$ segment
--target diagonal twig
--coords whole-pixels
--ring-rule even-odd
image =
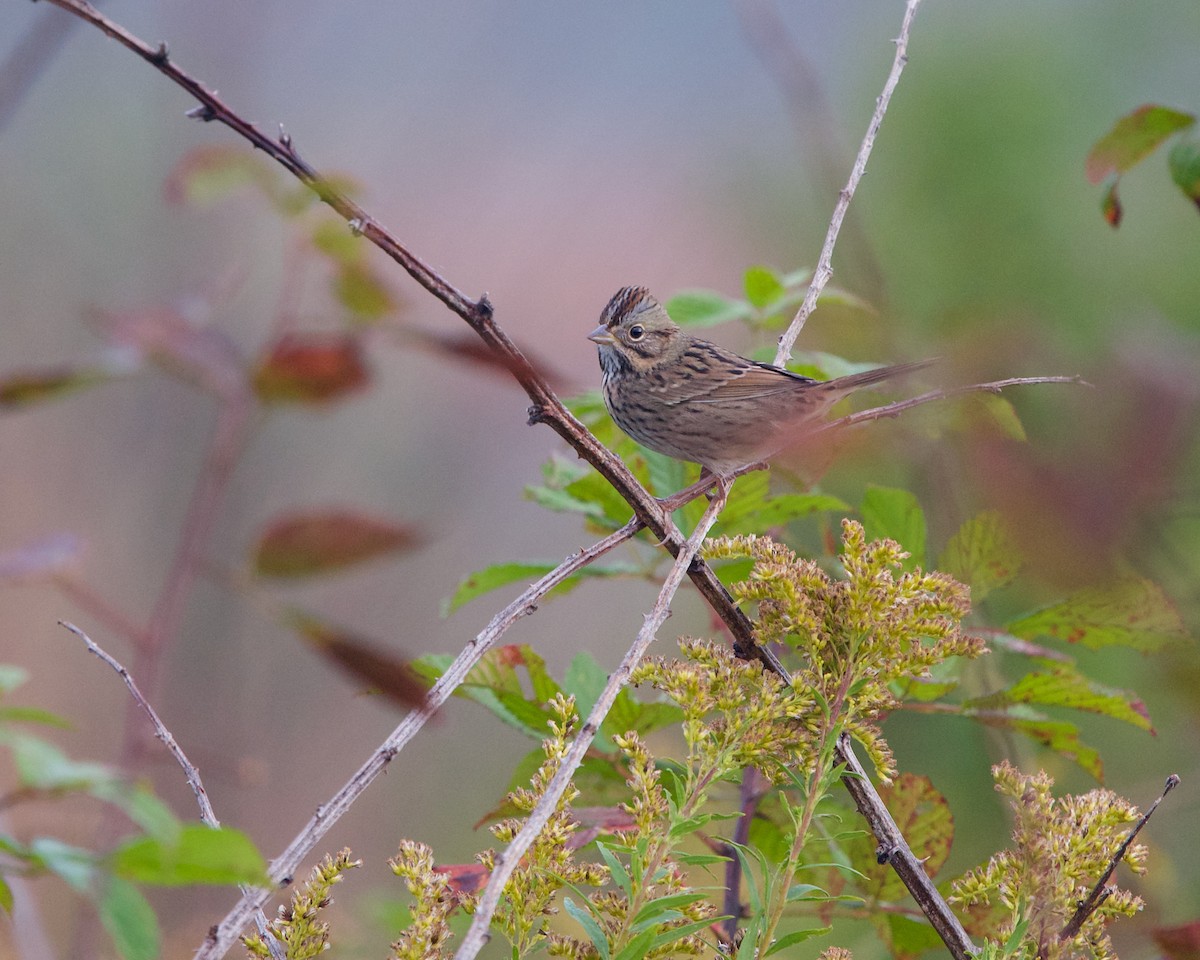
[[[1087,898],[1081,902],[1073,915],[1058,936],[1059,943],[1073,939],[1080,931],[1083,925],[1091,915],[1112,892],[1106,885],[1130,846],[1167,794],[1180,783],[1179,775],[1173,774],[1167,778],[1163,791],[1137,822],[1112,856],[1106,869],[1098,880]]]
[[[472,960],[489,940],[488,929],[508,881],[524,856],[553,813],[600,728],[617,695],[624,687],[670,612],[670,606],[687,570],[725,503],[724,488],[711,502],[666,576],[656,602],[631,646],[603,689],[584,724],[563,756],[555,773],[542,796],[517,835],[497,858],[486,888],[475,909],[471,925],[454,960]]]
[[[881,93],[856,157],[848,181],[839,193],[819,259],[804,299],[788,328],[780,338],[774,361],[777,366],[785,365],[790,356],[796,340],[808,318],[815,309],[819,296],[832,276],[832,257],[837,238],[851,201],[863,175],[877,135],[907,60],[907,46],[912,23],[920,0],[907,0],[905,11],[899,34],[895,41],[896,51],[892,67]]]
[[[331,799],[321,806],[283,852],[272,861],[268,874],[277,885],[287,883],[310,851],[390,762],[416,735],[461,684],[472,669],[510,626],[535,610],[539,600],[570,576],[637,533],[642,525],[636,520],[632,520],[623,527],[589,547],[578,551],[533,584],[491,619],[488,624],[461,652],[428,692],[421,706],[410,712],[391,734]],[[195,956],[197,960],[212,960],[223,955],[234,942],[250,918],[273,894],[274,890],[262,888],[248,891],[218,925],[214,926]]]
[[[136,706],[147,716],[154,730],[156,738],[162,742],[181,768],[198,804],[201,822],[214,829],[218,829],[220,824],[208,796],[197,767],[193,764],[142,692],[128,669],[92,640],[89,635],[71,622],[59,620],[59,624],[82,640],[89,651],[113,669],[126,685]],[[282,945],[270,935],[268,922],[262,910],[258,909],[252,915],[257,928],[275,960],[283,960]],[[243,892],[248,893],[251,888],[243,887]]]

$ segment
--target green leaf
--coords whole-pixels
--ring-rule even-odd
[[[603,729],[612,735],[622,735],[630,731],[645,735],[655,730],[681,723],[684,715],[682,709],[672,702],[656,702],[648,703],[637,700],[629,690],[625,689],[619,692],[604,722]]]
[[[981,722],[992,727],[1012,730],[1029,738],[1071,760],[1099,781],[1103,781],[1103,763],[1098,751],[1082,742],[1076,725],[1068,722],[1052,721],[1031,711],[1032,716],[1021,716],[1014,713],[980,713],[976,715]]]
[[[1086,163],[1086,173],[1090,183],[1099,184],[1111,176],[1126,173],[1175,132],[1193,125],[1197,118],[1193,115],[1157,105],[1146,104],[1118,119],[1112,128],[1089,151]]]
[[[603,520],[606,516],[604,508],[601,504],[576,497],[564,490],[540,485],[530,485],[525,488],[525,498],[553,512],[568,513],[578,513],[596,520]]]
[[[752,266],[745,273],[743,282],[746,299],[757,309],[766,309],[784,298],[787,291],[779,276],[770,268],[763,266]]]
[[[1143,652],[1151,652],[1169,644],[1189,640],[1189,635],[1179,613],[1158,585],[1149,580],[1134,576],[1127,576],[1104,585],[1084,588],[1061,602],[1014,621],[1007,626],[1007,631],[1024,640],[1046,635],[1094,649],[1117,645],[1127,646]]]
[[[765,958],[794,945],[827,933],[831,930],[831,926],[794,931],[775,940],[762,955]]]
[[[994,709],[1016,704],[1031,704],[1080,710],[1118,719],[1143,730],[1154,732],[1144,702],[1128,692],[1107,687],[1093,681],[1069,667],[1057,667],[1048,672],[1030,672],[1010,687],[992,694],[967,701],[964,706],[976,709]]]
[[[10,885],[6,881],[3,876],[0,876],[0,909],[6,913],[11,914],[14,902],[13,895]]]
[[[571,898],[563,897],[563,906],[566,911],[584,930],[592,944],[598,952],[602,960],[609,960],[610,954],[608,940],[596,919],[586,910],[577,906]]]
[[[105,884],[103,895],[97,905],[99,916],[104,927],[123,960],[156,960],[160,951],[160,932],[156,916],[152,908],[136,887],[118,877],[110,877]]]
[[[822,494],[782,494],[764,499],[754,509],[727,515],[728,511],[722,513],[719,532],[724,535],[759,533],[772,527],[780,526],[814,513],[826,511],[849,512],[851,508],[843,501],[833,496]]]
[[[77,892],[86,893],[90,890],[96,873],[96,857],[92,852],[66,843],[51,837],[37,837],[30,843],[29,852],[41,865],[64,881]]]
[[[642,960],[647,954],[655,940],[655,933],[652,929],[641,933],[636,936],[615,956],[613,960]]]
[[[23,786],[44,790],[60,790],[87,789],[98,783],[106,783],[116,778],[114,772],[100,764],[74,761],[56,747],[36,737],[10,732],[2,737],[12,745],[14,761]]]
[[[390,290],[382,278],[363,261],[343,264],[333,280],[334,294],[337,300],[358,318],[368,321],[379,320],[395,310],[396,303]]]
[[[584,651],[576,655],[567,667],[563,682],[564,691],[575,696],[577,709],[582,717],[589,713],[608,681],[608,675],[604,669],[590,652]]]
[[[256,155],[240,147],[206,146],[190,150],[169,174],[165,186],[165,192],[168,202],[186,204],[199,207],[212,205],[245,186],[254,185],[268,192],[273,182],[272,172]]]
[[[675,910],[679,907],[686,906],[705,899],[705,894],[693,892],[686,892],[659,897],[645,904],[634,917],[633,924],[637,926],[660,917],[664,913]]]
[[[1168,155],[1168,165],[1172,180],[1190,201],[1200,206],[1200,141],[1192,140],[1181,140],[1173,146]]]
[[[717,916],[672,927],[658,934],[654,939],[651,946],[651,951],[660,949],[670,943],[679,941],[683,938],[700,932],[728,918],[723,916]]]
[[[25,683],[29,677],[28,671],[21,667],[9,664],[0,664],[0,696],[7,695]]]
[[[93,784],[88,791],[91,795],[119,808],[141,829],[157,839],[170,843],[178,840],[182,824],[167,805],[146,787],[117,780],[107,780]]]
[[[689,866],[706,866],[721,863],[725,863],[729,862],[731,858],[727,856],[712,854],[674,853],[672,858],[680,863]]]
[[[443,615],[448,615],[466,603],[493,590],[517,581],[526,582],[537,580],[558,566],[552,563],[509,562],[496,564],[471,574],[458,585],[452,595],[443,602]]]
[[[829,900],[829,893],[817,885],[809,884],[795,884],[789,890],[786,897],[787,902],[807,901],[805,902]]]
[[[632,884],[629,874],[620,860],[604,841],[597,840],[595,844],[597,849],[608,868],[613,881],[628,899],[632,897]]]
[[[886,916],[894,954],[898,956],[914,956],[929,950],[940,948],[944,949],[944,943],[930,924],[901,915],[892,913]]]
[[[924,514],[915,495],[904,489],[870,486],[864,495],[860,511],[868,540],[888,538],[898,542],[910,555],[904,566],[909,569],[924,566],[926,543],[926,524]]]
[[[135,838],[118,847],[111,857],[112,870],[116,875],[138,883],[163,886],[245,884],[257,886],[270,886],[264,859],[245,834],[230,828],[213,829],[201,824],[186,824],[180,830],[177,842],[167,843],[148,836]]]
[[[993,510],[979,514],[962,525],[947,544],[938,564],[939,569],[970,586],[972,603],[977,603],[993,590],[1008,584],[1016,577],[1022,565],[1019,549],[1009,533],[1001,515]]]
[[[69,720],[49,711],[32,707],[1,707],[0,712],[0,723],[33,723],[63,729],[71,729],[73,725]]]
[[[734,320],[749,318],[753,312],[747,303],[728,299],[716,292],[705,290],[690,290],[681,292],[666,302],[665,307],[671,319],[681,326],[689,327],[709,327]]]

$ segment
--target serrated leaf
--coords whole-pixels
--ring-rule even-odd
[[[688,290],[681,292],[666,302],[665,307],[672,320],[681,326],[688,327],[709,327],[734,320],[748,318],[753,314],[749,305],[743,302],[729,299],[715,292],[706,290]]]
[[[282,579],[296,579],[334,572],[391,554],[415,548],[422,540],[413,527],[348,509],[333,508],[285,514],[274,519],[259,536],[252,553],[252,569],[256,576]]]
[[[1172,180],[1190,201],[1200,206],[1200,141],[1192,140],[1181,140],[1173,146],[1168,155],[1168,166]]]
[[[525,488],[525,498],[550,511],[564,513],[578,513],[595,520],[605,520],[605,510],[599,503],[591,502],[576,497],[562,489],[539,485],[530,485]]]
[[[880,788],[880,795],[915,856],[925,865],[926,872],[931,876],[936,875],[948,857],[954,836],[954,820],[945,797],[933,787],[928,777],[903,772],[892,785]],[[899,877],[891,867],[877,863],[873,838],[868,837],[848,843],[847,847],[855,867],[869,878],[871,897],[886,900],[903,897],[906,889]]]
[[[1011,536],[1000,513],[986,510],[963,524],[948,542],[938,565],[939,569],[970,586],[972,603],[977,603],[993,590],[1006,585],[1014,580],[1023,563],[1018,546]]]
[[[1007,631],[1024,640],[1046,635],[1094,649],[1115,645],[1127,646],[1143,652],[1154,651],[1168,644],[1187,640],[1189,635],[1179,613],[1160,587],[1149,580],[1129,575],[1105,585],[1084,588],[1061,602],[1014,621],[1007,626]]]
[[[1071,760],[1099,781],[1103,781],[1103,763],[1098,751],[1082,742],[1077,725],[1067,722],[1050,720],[1037,715],[1025,716],[1009,713],[982,712],[976,715],[979,720],[988,726],[1012,730],[1029,738]]]
[[[924,566],[926,543],[926,523],[923,511],[916,497],[907,490],[877,486],[870,486],[864,495],[860,511],[868,540],[888,538],[898,542],[910,555],[904,566],[908,569]]]
[[[1126,173],[1173,134],[1194,124],[1197,119],[1194,115],[1153,104],[1146,104],[1118,119],[1111,129],[1093,145],[1087,156],[1086,173],[1090,183],[1099,184],[1111,176]]]
[[[1121,720],[1143,730],[1154,732],[1144,702],[1128,692],[1116,690],[1097,683],[1067,667],[1060,667],[1047,672],[1030,672],[1006,689],[967,701],[963,706],[976,709],[995,709],[1017,704],[1025,704],[1081,710]]]
[[[751,266],[745,273],[743,280],[744,294],[751,305],[760,310],[768,308],[784,298],[787,291],[782,281],[776,272],[765,266]]]
[[[243,832],[229,828],[212,829],[201,824],[186,824],[181,829],[176,843],[167,843],[147,836],[136,838],[121,845],[110,857],[111,868],[116,875],[138,883],[160,886],[248,884],[258,886],[270,886],[265,860]]]
[[[123,960],[155,960],[159,955],[161,945],[158,921],[152,908],[135,886],[118,877],[109,877],[105,883],[103,894],[97,904],[97,911],[105,929]]]
[[[365,390],[369,383],[370,374],[360,342],[356,337],[340,334],[291,333],[281,337],[272,344],[259,362],[253,376],[253,385],[258,398],[266,404],[303,404],[313,406],[323,406]]]

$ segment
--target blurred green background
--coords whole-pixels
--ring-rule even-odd
[[[580,391],[599,385],[593,346],[583,338],[616,287],[642,283],[663,297],[692,286],[738,295],[744,268],[762,262],[786,271],[815,262],[830,210],[891,62],[901,2],[711,3],[280,2],[184,4],[121,0],[103,10],[147,41],[168,40],[173,58],[268,132],[282,122],[309,163],[354,177],[367,210],[467,294],[489,293],[502,326]],[[1024,601],[1127,568],[1158,578],[1194,626],[1197,610],[1196,376],[1200,319],[1200,216],[1170,183],[1160,154],[1122,181],[1126,222],[1110,230],[1082,170],[1087,149],[1119,116],[1147,101],[1200,111],[1200,7],[1194,0],[972,3],[925,0],[917,19],[906,70],[835,258],[836,283],[870,300],[877,313],[819,310],[799,344],[865,361],[941,355],[947,382],[1049,373],[1083,374],[1095,388],[1043,387],[1011,395],[1030,432],[1025,447],[939,431],[936,415],[880,426],[823,485],[853,503],[868,482],[913,484],[928,512],[935,546],[981,506],[1006,508],[1036,561]],[[163,183],[196,147],[240,144],[229,131],[183,118],[194,102],[127,52],[80,25],[43,66],[0,130],[0,375],[97,358],[105,348],[89,315],[168,307],[254,353],[283,312],[325,329],[344,320],[295,230],[249,192],[205,210],[167,203]],[[346,503],[420,525],[426,545],[400,559],[278,593],[405,654],[458,651],[508,596],[496,593],[443,620],[438,603],[465,574],[502,559],[562,557],[590,538],[573,518],[548,514],[521,497],[546,457],[566,449],[547,429],[526,427],[524,394],[480,369],[377,343],[370,392],[324,411],[283,410],[262,424],[236,470],[207,554],[215,571],[238,570],[257,531],[283,509]],[[220,818],[247,830],[270,857],[398,720],[215,574],[202,580],[165,658],[159,712],[201,769]],[[150,614],[213,426],[213,401],[165,374],[149,372],[62,401],[0,415],[0,553],[64,530],[86,542],[72,575],[137,622]],[[379,957],[389,936],[368,922],[361,891],[392,882],[384,860],[400,835],[429,841],[443,862],[465,861],[491,838],[467,828],[494,805],[527,741],[456,700],[328,838],[370,859],[343,889],[339,930]],[[1153,737],[1098,719],[1084,734],[1106,757],[1107,786],[1144,805],[1173,771],[1184,783],[1152,823],[1146,914],[1116,934],[1123,957],[1153,957],[1148,929],[1194,918],[1200,883],[1195,837],[1200,665],[1192,647],[1147,659],[1123,650],[1076,656],[1096,678],[1141,692],[1158,732]],[[116,757],[127,691],[55,623],[70,618],[121,658],[129,645],[52,585],[0,586],[1,658],[33,671],[23,697],[77,722],[59,741],[76,757]],[[1008,749],[1024,768],[1047,767],[1067,790],[1094,785],[1061,757],[985,737],[967,723],[899,715],[887,727],[902,769],[929,774],[949,799],[960,829],[950,869],[968,867],[1004,843],[1008,831],[987,770]],[[507,639],[532,644],[558,672],[582,649],[613,665],[654,597],[653,585],[593,582],[518,624]],[[186,955],[233,900],[227,893],[191,892],[158,897],[170,955]],[[400,325],[459,333],[458,321],[379,257],[400,302]],[[85,805],[13,811],[12,825],[89,841],[97,812]],[[65,955],[78,905],[47,881],[34,888],[55,955]],[[41,21],[67,15],[44,4],[12,4],[5,15],[0,57],[21,48]],[[659,643],[710,629],[700,602],[681,596]],[[150,773],[183,816],[194,808],[179,773],[166,759]],[[751,350],[744,330],[715,330],[713,339]],[[882,955],[867,937],[851,944],[861,959]]]

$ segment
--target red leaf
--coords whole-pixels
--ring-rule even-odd
[[[262,533],[254,550],[253,568],[258,577],[299,578],[335,571],[393,552],[413,548],[421,540],[413,528],[351,511],[334,509],[321,512],[288,515],[277,519]]]
[[[476,893],[483,889],[490,875],[486,867],[477,863],[467,864],[435,866],[434,871],[447,877],[451,889],[459,893],[469,894]]]
[[[1200,960],[1200,921],[1192,921],[1188,923],[1173,927],[1160,928],[1154,931],[1152,935],[1155,941],[1169,960]]]
[[[293,614],[290,624],[318,651],[351,676],[363,682],[395,703],[405,708],[418,706],[423,703],[428,685],[411,668],[407,659],[379,648],[359,637],[304,614]]]
[[[264,403],[291,403],[324,404],[364,389],[369,383],[369,373],[358,339],[344,334],[288,334],[276,341],[255,371],[253,382],[255,390]]]

